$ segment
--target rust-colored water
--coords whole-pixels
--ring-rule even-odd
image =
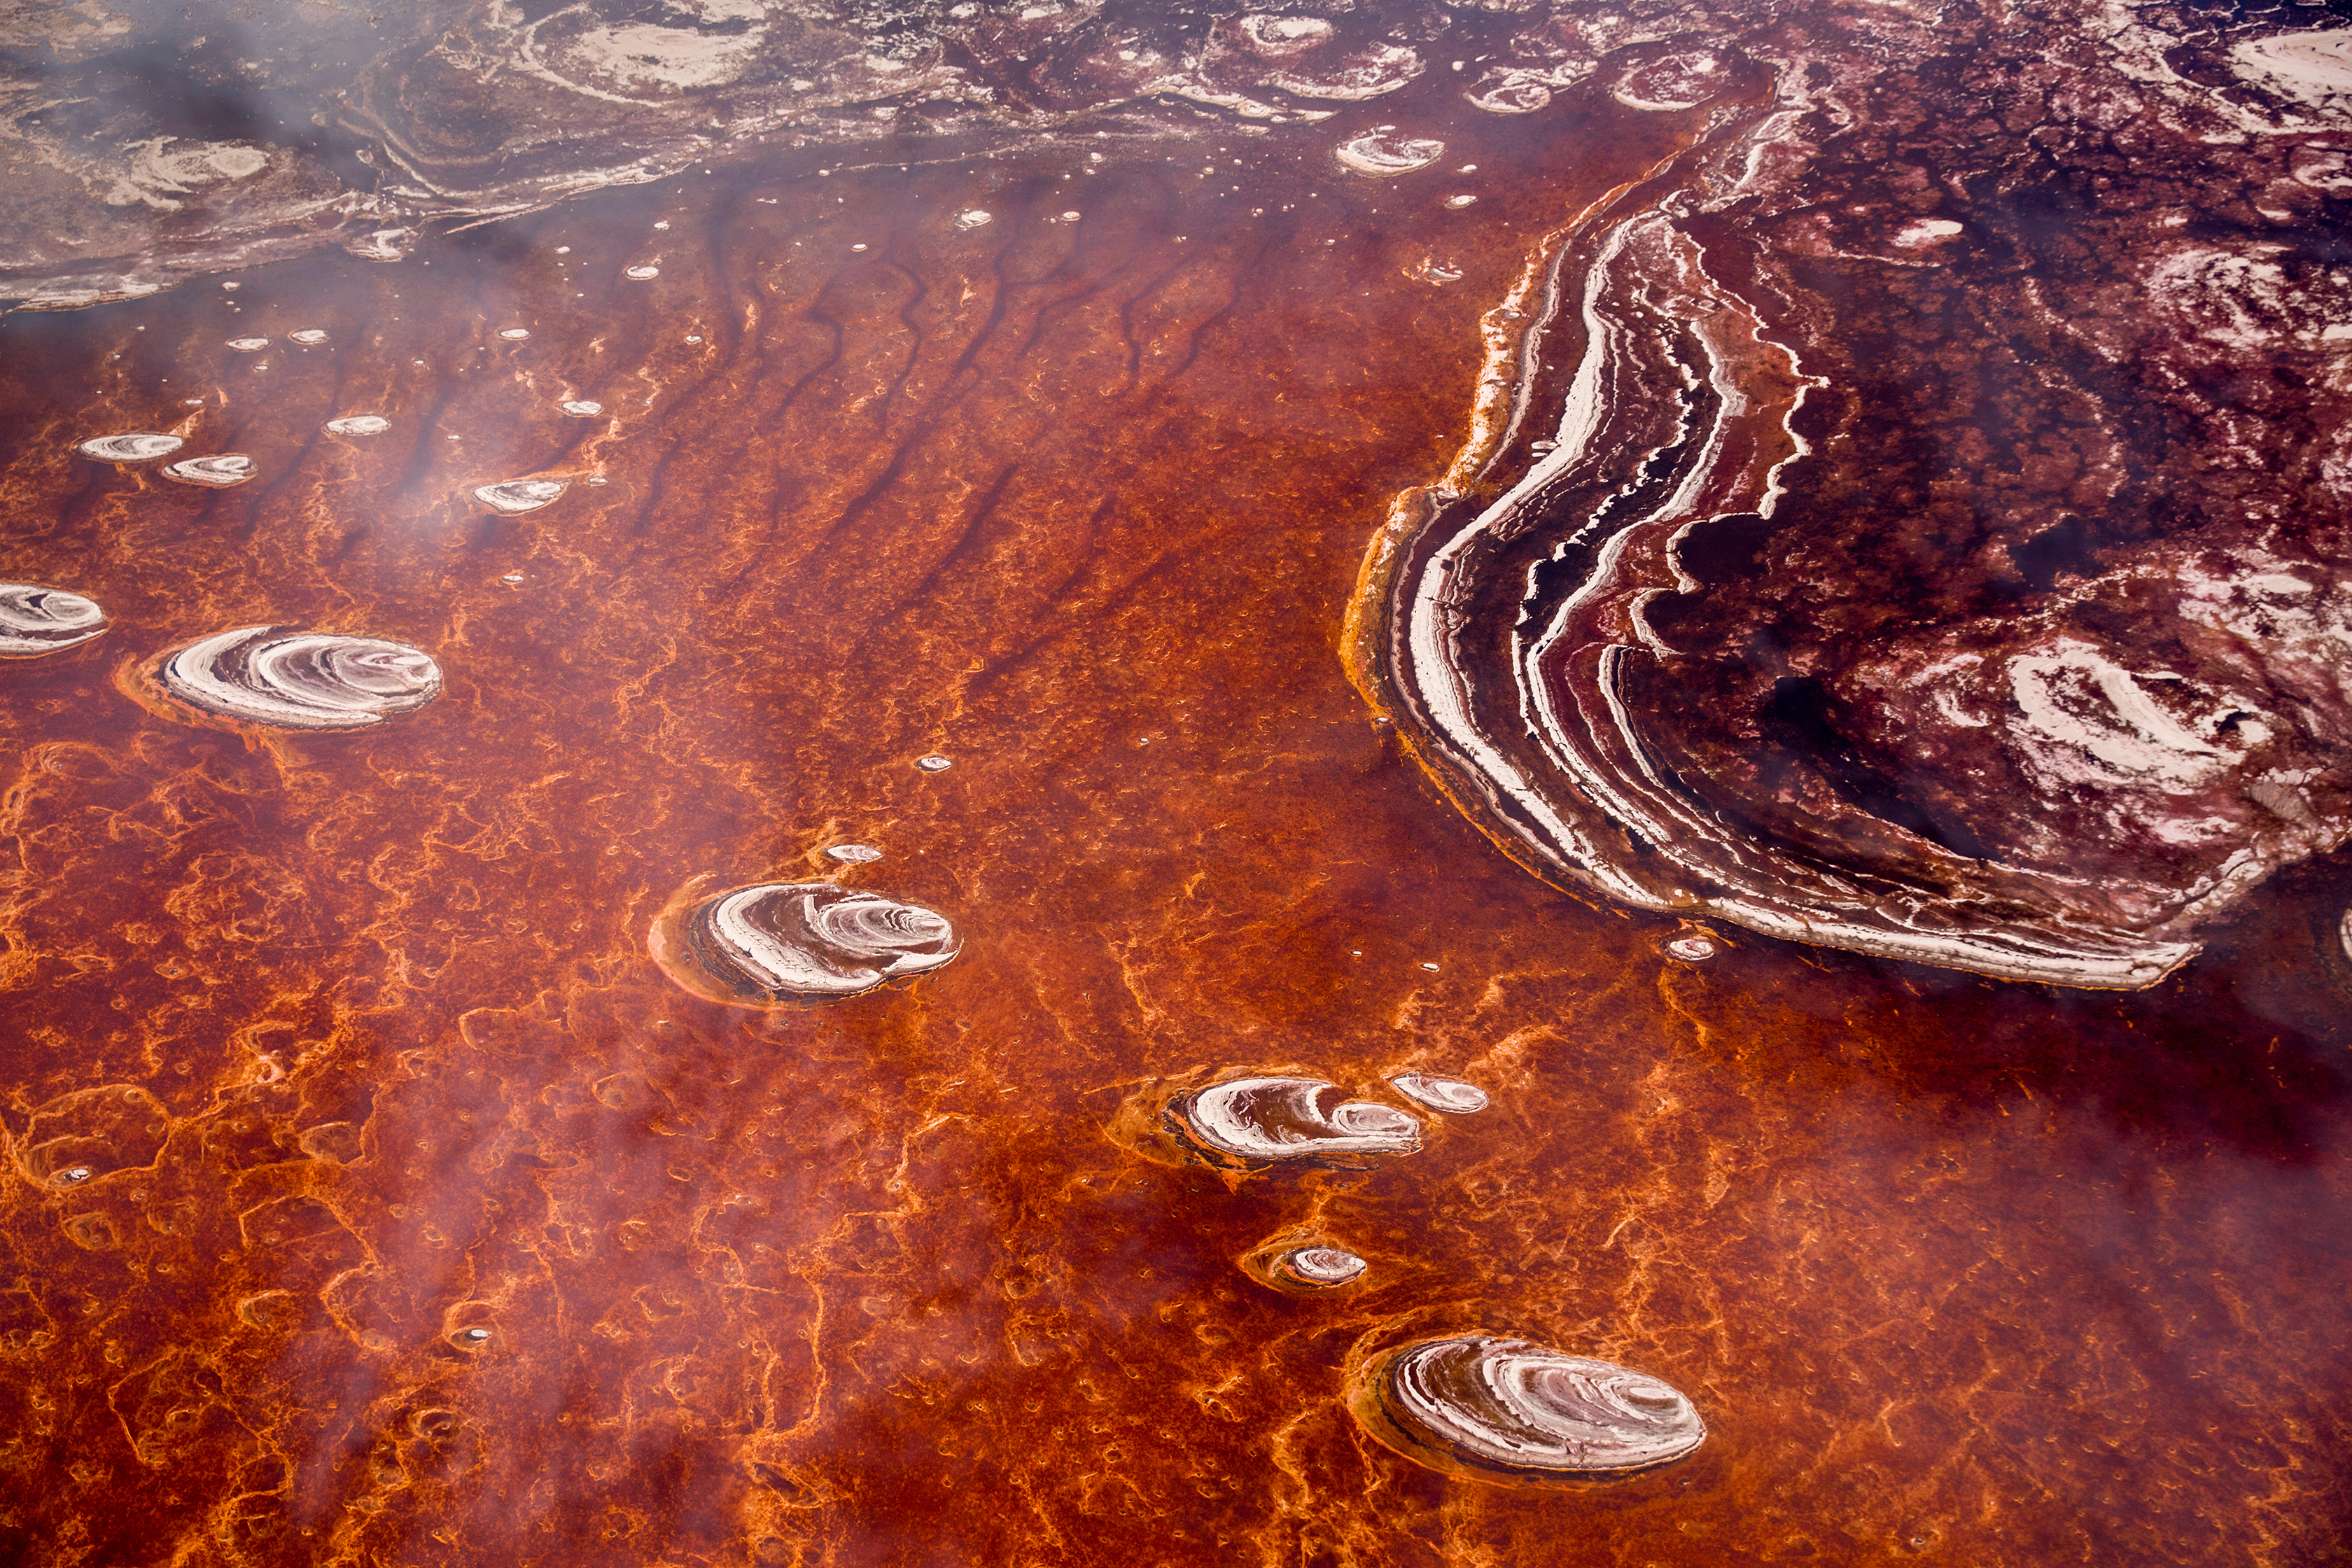
[[[1244,139],[780,180],[695,178],[447,241],[397,268],[318,260],[136,304],[5,324],[4,577],[87,593],[113,616],[108,636],[69,655],[0,667],[5,1119],[16,1162],[0,1196],[0,1551],[23,1563],[1186,1564],[2337,1562],[2346,1498],[2347,1087],[2328,864],[2296,874],[2178,979],[2128,997],[2004,984],[1739,939],[1699,966],[1661,955],[1674,924],[1588,906],[1528,879],[1442,801],[1347,685],[1336,650],[1359,556],[1393,493],[1444,469],[1473,401],[1479,324],[1539,233],[1680,144],[1689,116],[1447,126],[1466,210]],[[1349,1360],[1429,1331],[1504,1330],[1665,1376],[1697,1402],[1712,1436],[1694,1459],[1613,1489],[1524,1492],[1439,1477],[1366,1438],[1340,1397]],[[646,957],[651,916],[697,876],[842,879],[947,913],[966,942],[950,968],[858,1001],[759,1013],[697,1000]],[[1473,1079],[1495,1101],[1373,1172],[1236,1176],[1141,1160],[1107,1131],[1139,1093],[1213,1069],[1291,1068],[1371,1094],[1407,1067]],[[387,636],[432,651],[449,684],[434,705],[372,732],[259,742],[133,704],[119,672],[187,637],[260,623]],[[194,449],[250,453],[261,477],[213,493],[73,458],[74,440],[181,420]],[[1237,1260],[1295,1231],[1369,1258],[1362,1285],[1307,1300],[1264,1289]],[[473,486],[540,474],[573,481],[552,507],[503,519],[471,502]],[[323,421],[372,411],[389,432],[338,440]],[[845,871],[822,852],[847,841],[884,857]]]

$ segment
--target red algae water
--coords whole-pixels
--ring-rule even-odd
[[[2345,499],[2352,487],[2351,55],[2319,11],[1540,5],[474,6],[447,0],[376,19],[57,10],[0,56],[18,108],[0,132],[0,1552],[26,1564],[1288,1565],[2337,1563],[2347,1527],[2352,758]]]

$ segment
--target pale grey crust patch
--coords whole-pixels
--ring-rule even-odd
[[[92,600],[72,593],[32,584],[0,584],[0,658],[25,658],[43,657],[89,642],[104,633],[108,623],[100,607]]]
[[[547,479],[518,479],[478,487],[473,492],[477,500],[497,511],[507,514],[519,514],[537,510],[550,504],[565,493],[569,487],[565,481]]]

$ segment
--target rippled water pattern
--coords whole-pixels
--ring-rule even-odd
[[[2352,67],[2325,11],[1780,5],[618,5],[246,13],[20,6],[0,130],[0,1559],[37,1563],[1127,1564],[2336,1563],[2346,1534],[2352,727],[2345,668]]]

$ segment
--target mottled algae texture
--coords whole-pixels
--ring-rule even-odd
[[[1303,141],[1224,135],[1091,163],[1087,147],[764,183],[754,167],[619,192],[422,247],[399,267],[314,257],[141,300],[0,324],[0,577],[88,595],[110,618],[97,641],[0,668],[0,1556],[23,1564],[1108,1565],[2325,1563],[2342,1560],[2352,1110],[2336,857],[2286,869],[2161,984],[2122,994],[2022,984],[1678,924],[1533,879],[1453,806],[1347,679],[1338,650],[1361,552],[1394,495],[1443,471],[1464,439],[1493,308],[1544,234],[1696,139],[1706,114],[1632,110],[1598,98],[1531,124],[1459,110],[1445,161],[1411,184],[1340,176],[1328,147],[1381,121],[1360,105]],[[1352,1372],[1403,1343],[1475,1330],[1627,1365],[1688,1395],[1707,1441],[1663,1469],[1582,1490],[1490,1486],[1419,1465],[1369,1436],[1347,1405]],[[646,952],[653,919],[698,877],[711,887],[832,879],[940,912],[963,942],[952,964],[852,1000],[753,1010],[689,994]],[[445,683],[431,703],[358,732],[295,734],[205,722],[138,685],[140,664],[195,637],[257,625],[386,638],[429,653]],[[1356,1169],[1215,1170],[1142,1146],[1135,1110],[1241,1073],[1310,1077],[1421,1118],[1423,1147]],[[210,491],[75,457],[80,439],[141,429],[254,458],[251,482]],[[1314,1244],[1366,1259],[1355,1284],[1292,1296],[1243,1264]],[[1492,1100],[1471,1115],[1421,1111],[1384,1081],[1407,1070],[1467,1079]],[[568,484],[551,505],[507,516],[473,490],[526,478]],[[386,431],[329,437],[327,420],[367,413]]]

